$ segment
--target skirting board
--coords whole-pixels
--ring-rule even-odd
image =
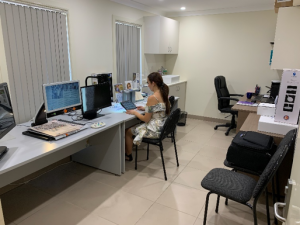
[[[191,119],[195,119],[200,120],[214,122],[223,123],[227,123],[231,121],[229,120],[222,119],[207,117],[195,115],[190,115],[189,113],[187,117]]]

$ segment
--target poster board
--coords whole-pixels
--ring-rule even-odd
[[[296,125],[298,122],[299,113],[300,105],[300,71],[298,70],[284,70],[280,87],[278,102],[276,108],[275,118],[275,122],[280,122],[292,124]]]

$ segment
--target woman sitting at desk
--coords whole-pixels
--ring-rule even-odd
[[[138,106],[137,109],[145,111],[145,115],[142,115],[135,110],[127,110],[127,114],[135,115],[139,119],[145,123],[132,128],[126,129],[125,148],[126,161],[133,161],[132,150],[133,144],[137,145],[141,144],[143,138],[159,138],[162,128],[165,122],[167,116],[170,112],[170,104],[168,98],[169,92],[169,88],[165,83],[164,85],[162,77],[159,73],[155,72],[148,75],[147,81],[149,89],[154,92],[152,96],[149,96],[147,102],[146,107]],[[132,135],[136,136],[133,141]]]

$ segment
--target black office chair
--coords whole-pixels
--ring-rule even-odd
[[[226,83],[226,80],[224,76],[216,76],[214,80],[218,101],[218,110],[222,112],[223,113],[230,113],[232,116],[231,123],[228,123],[220,125],[215,126],[214,130],[217,130],[219,126],[220,127],[229,127],[225,134],[226,136],[229,134],[230,130],[236,128],[235,116],[237,116],[238,112],[231,109],[233,105],[230,105],[230,100],[236,101],[240,101],[236,98],[230,98],[233,96],[237,96],[241,97],[244,95],[236,94],[229,94]]]
[[[269,205],[268,199],[267,186],[269,182],[273,177],[281,164],[287,152],[290,148],[295,138],[296,129],[288,132],[279,145],[275,153],[268,164],[257,182],[252,178],[243,174],[228,170],[219,168],[216,168],[210,171],[204,178],[201,183],[201,186],[209,191],[206,198],[204,217],[203,225],[206,225],[207,215],[209,200],[210,195],[214,193],[218,195],[216,208],[214,212],[218,213],[218,211],[220,196],[227,198],[250,207],[253,211],[254,225],[258,225],[257,218],[256,208],[257,202],[259,198],[264,191],[266,192],[266,205]],[[267,212],[268,224],[270,224],[270,220],[269,207],[267,207]],[[254,198],[253,205],[250,204],[249,201],[252,197]]]
[[[174,96],[170,96],[169,99],[170,104],[171,108],[170,106],[170,112],[173,112],[174,111],[175,97]]]
[[[167,136],[171,135],[174,145],[176,159],[177,163],[177,168],[179,165],[177,151],[176,145],[175,136],[174,132],[180,116],[180,109],[178,108],[172,112],[171,113],[166,120],[161,133],[160,137],[157,139],[143,138],[142,142],[147,143],[147,161],[149,158],[149,144],[155,145],[160,147],[160,151],[161,155],[163,168],[164,170],[164,175],[166,181],[167,179],[163,155],[163,146],[162,142]],[[137,169],[137,161],[138,149],[136,144],[135,168],[136,171]]]

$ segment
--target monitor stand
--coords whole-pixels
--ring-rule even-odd
[[[99,114],[95,111],[93,112],[87,112],[83,114],[83,118],[90,120],[104,116],[106,115],[102,114]]]

